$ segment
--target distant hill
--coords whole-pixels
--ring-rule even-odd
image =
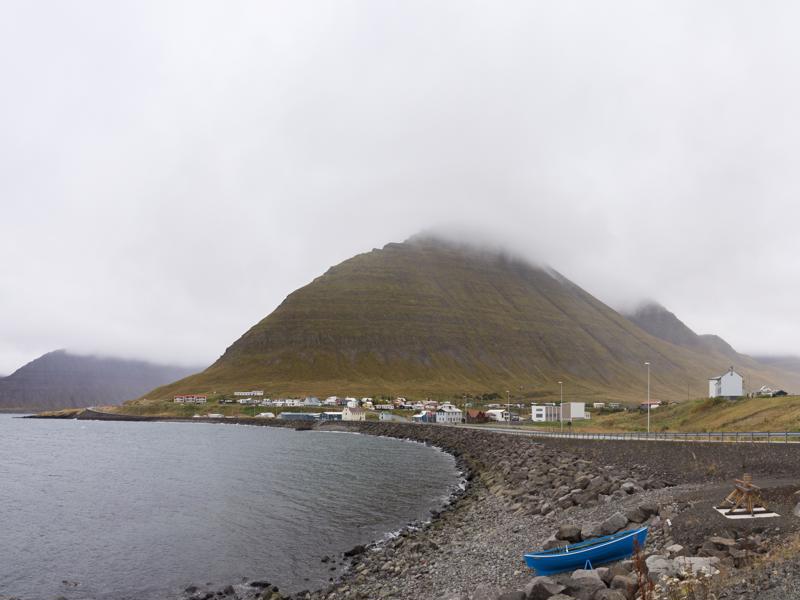
[[[348,259],[288,296],[280,306],[231,345],[215,363],[205,371],[145,394],[151,401],[171,399],[175,393],[212,393],[257,388],[271,395],[390,394],[449,397],[490,392],[554,399],[558,394],[558,380],[565,381],[566,398],[642,400],[646,386],[645,360],[652,362],[653,398],[686,399],[688,384],[698,396],[705,393],[708,378],[727,369],[731,360],[717,351],[709,351],[701,340],[692,348],[691,330],[673,333],[681,344],[667,342],[611,309],[554,270],[506,255],[428,238],[415,238],[402,244],[394,244]],[[756,362],[743,366],[746,376],[761,381],[777,372],[763,373]]]
[[[154,364],[141,361],[73,354],[63,350],[57,350],[46,354],[25,365],[9,376],[0,379],[0,410],[9,411],[13,410],[28,411],[116,404],[139,396],[149,389],[184,377],[198,369]]]
[[[721,337],[709,334],[699,335],[682,322],[675,314],[656,302],[650,301],[642,304],[632,312],[624,314],[627,318],[652,335],[658,338],[687,349],[700,350],[708,350],[722,355],[729,356],[732,360],[749,359],[740,354]]]
[[[704,352],[717,359],[730,361],[731,366],[744,373],[748,371],[752,377],[749,388],[756,391],[761,385],[780,386],[798,389],[798,377],[800,377],[800,358],[791,356],[753,357],[737,352],[731,345],[719,336],[711,334],[697,334],[682,322],[676,315],[657,303],[651,301],[643,304],[625,317],[649,333],[665,341],[690,350]]]

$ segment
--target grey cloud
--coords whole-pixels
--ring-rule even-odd
[[[796,249],[800,91],[793,76],[800,49],[793,27],[800,10],[789,3],[677,2],[429,3],[311,2],[6,2],[0,10],[0,165],[0,374],[57,347],[195,364],[212,360],[245,329],[273,309],[289,292],[351,255],[431,228],[495,244],[552,266],[615,307],[654,297],[700,332],[716,332],[745,352],[800,352],[794,309],[800,286]]]

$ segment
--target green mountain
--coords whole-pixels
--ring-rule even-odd
[[[652,364],[653,398],[686,399],[688,384],[698,397],[707,390],[707,379],[726,370],[731,359],[703,347],[687,348],[653,336],[550,268],[537,266],[505,254],[452,244],[431,238],[414,238],[348,259],[293,293],[271,314],[251,328],[207,370],[146,394],[149,401],[169,399],[176,393],[219,393],[257,388],[273,396],[306,395],[393,395],[445,397],[491,392],[553,399],[558,393],[558,380],[565,383],[565,398],[641,400],[646,390],[646,360]],[[747,376],[764,375],[748,367]]]

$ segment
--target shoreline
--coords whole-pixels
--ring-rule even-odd
[[[179,597],[186,600],[202,600],[206,598],[279,599],[324,600],[409,597],[454,600],[493,599],[506,592],[522,589],[534,576],[522,563],[522,554],[544,544],[565,523],[588,529],[616,516],[622,528],[643,521],[652,526],[647,551],[664,552],[665,547],[679,542],[701,557],[711,552],[705,539],[711,536],[733,537],[728,525],[703,516],[700,521],[690,521],[712,501],[719,501],[717,488],[741,474],[744,447],[694,443],[688,448],[654,442],[624,442],[532,439],[528,437],[451,427],[383,422],[334,422],[317,425],[314,430],[372,435],[426,444],[453,455],[465,489],[452,493],[446,505],[423,524],[412,523],[336,557],[334,565],[347,565],[328,586],[312,591],[297,592],[284,596],[265,581],[226,586],[227,595],[191,586]],[[760,476],[800,476],[800,465],[779,446],[750,448],[749,467]],[[149,417],[90,412],[77,418],[97,420],[198,422],[198,419]],[[205,422],[296,428],[296,423],[248,418],[201,420]],[[796,528],[793,522],[781,518],[782,531],[762,535],[770,540]],[[724,559],[733,569],[735,560],[725,555]]]

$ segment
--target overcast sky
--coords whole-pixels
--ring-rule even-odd
[[[800,353],[798,227],[800,216],[800,118],[798,5],[788,2],[511,2],[419,1],[326,2],[72,1],[4,0],[0,9],[0,373],[7,373],[48,350],[61,348],[189,364],[207,364],[290,293],[343,259],[432,228],[499,243],[552,266],[614,307],[630,305],[645,297],[659,300],[698,332],[718,333],[743,352]]]

